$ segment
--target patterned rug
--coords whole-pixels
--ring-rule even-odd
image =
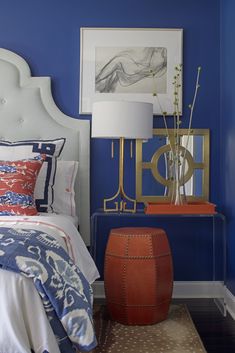
[[[108,314],[105,306],[100,306],[96,305],[94,308],[94,322],[99,346],[91,352],[94,353],[207,353],[196,330],[186,306],[182,305],[171,305],[167,320],[154,325],[140,326],[127,326],[111,321]]]

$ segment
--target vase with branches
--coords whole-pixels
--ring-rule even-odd
[[[151,72],[153,80],[153,96],[157,99],[160,109],[166,131],[167,142],[169,146],[169,151],[166,156],[167,166],[166,170],[167,178],[171,183],[170,194],[171,204],[180,205],[186,203],[185,186],[185,182],[184,178],[187,164],[186,157],[186,152],[187,154],[192,124],[193,114],[198,91],[200,87],[199,82],[201,70],[201,67],[198,67],[194,92],[192,103],[188,105],[189,111],[189,120],[187,130],[186,139],[183,146],[181,142],[180,127],[182,122],[181,117],[180,102],[182,91],[182,65],[177,65],[175,68],[175,75],[172,83],[174,87],[174,95],[173,104],[174,108],[173,117],[173,137],[170,135],[166,117],[168,114],[162,107],[157,92],[155,72]]]

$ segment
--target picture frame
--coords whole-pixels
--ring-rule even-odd
[[[136,200],[145,204],[150,203],[171,203],[171,194],[172,180],[168,177],[166,168],[168,159],[167,155],[170,150],[170,143],[175,137],[175,129],[167,129],[153,129],[153,138],[147,141],[139,140],[136,141]],[[181,142],[179,146],[187,146],[186,153],[186,168],[184,192],[188,202],[204,202],[209,201],[209,186],[210,164],[210,129],[205,129],[179,129],[178,134]],[[189,141],[187,141],[189,135]]]
[[[148,102],[153,103],[153,109],[154,115],[162,115],[162,112],[166,112],[166,115],[172,115],[174,111],[174,89],[173,82],[176,66],[182,64],[183,29],[153,28],[100,28],[82,27],[80,30],[80,76],[79,109],[79,114],[92,114],[92,102],[107,100],[122,100]],[[182,113],[182,92],[179,97],[179,109]],[[182,91],[182,79],[181,81],[181,93]]]

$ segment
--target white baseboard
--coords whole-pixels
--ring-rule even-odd
[[[94,296],[94,298],[100,299],[104,299],[105,298],[104,283],[103,281],[95,281],[92,285]]]
[[[235,321],[235,296],[230,292],[228,288],[225,287],[224,293],[225,295],[226,308],[227,310]]]
[[[222,282],[218,281],[212,282],[214,281],[175,281],[173,288],[173,298],[220,298],[224,296],[224,288]],[[94,296],[96,298],[105,298],[104,285],[104,281],[97,281],[93,284]]]
[[[229,289],[224,286],[222,282],[218,281],[212,282],[214,281],[175,281],[173,288],[173,298],[224,298],[224,302],[226,303],[226,308],[229,313],[235,321],[235,297],[229,290]],[[96,298],[103,299],[105,298],[104,285],[104,281],[96,281],[93,285],[94,297]]]
[[[173,291],[173,298],[222,298],[224,295],[224,290],[223,283],[219,281],[176,281],[174,282]]]

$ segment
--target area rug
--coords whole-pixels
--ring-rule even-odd
[[[205,349],[185,305],[171,305],[167,320],[154,325],[138,326],[126,326],[110,320],[106,307],[104,305],[94,306],[94,322],[98,343],[98,347],[91,352],[94,353],[206,353]]]

